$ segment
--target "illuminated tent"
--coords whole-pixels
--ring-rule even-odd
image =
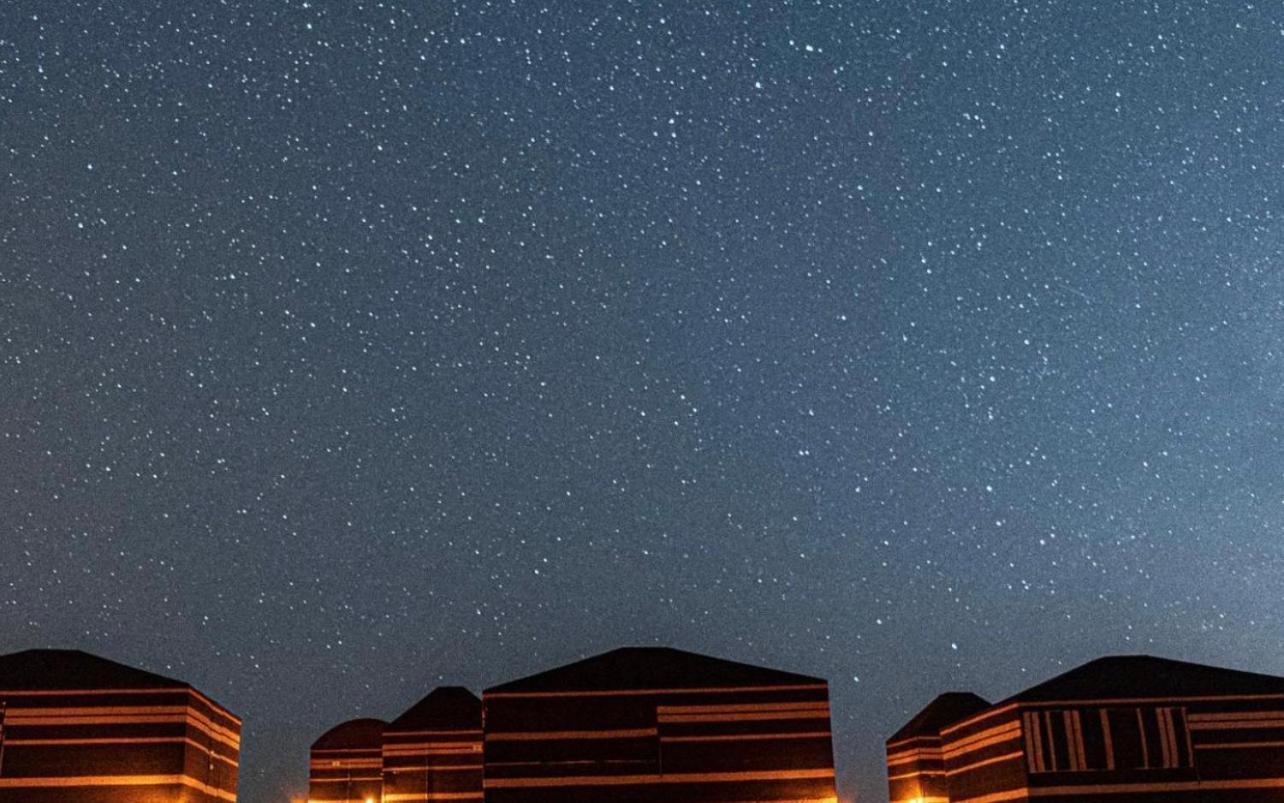
[[[482,702],[471,692],[461,687],[441,687],[433,691],[385,727],[383,742],[383,764],[384,792],[388,800],[405,802],[442,800],[459,801],[482,801]]]
[[[939,696],[887,741],[888,774],[891,800],[941,803],[950,800],[940,729],[989,708],[991,703],[972,693],[950,692]]]
[[[119,664],[84,652],[68,650],[29,650],[0,657],[0,803],[209,803],[236,800],[241,720],[186,683]]]
[[[945,706],[940,698],[888,742],[889,779],[892,803],[946,803],[975,800],[1038,801],[1042,803],[1134,803],[1151,800],[1169,803],[1284,803],[1284,678],[1141,655],[1104,657],[1081,666],[991,706],[974,697]]]
[[[341,724],[328,731],[313,743],[311,750],[309,794],[309,803],[323,803],[327,801],[340,801],[356,803],[383,802],[381,753],[385,722],[375,719],[355,719]]]
[[[624,648],[489,689],[483,695],[486,725],[485,784],[487,803],[598,803],[608,799],[616,803],[702,803],[706,801],[836,801],[827,682],[820,679],[667,648]]]

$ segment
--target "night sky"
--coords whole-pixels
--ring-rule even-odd
[[[886,800],[881,742],[939,691],[966,688],[995,700],[1102,653],[1147,652],[1284,675],[1284,8],[1274,2],[832,2],[317,0],[4,0],[0,17],[0,649],[78,647],[192,682],[245,718],[241,800],[274,803],[305,792],[307,745],[327,727],[356,714],[392,718],[441,681],[479,689],[623,644],[665,644],[829,678],[843,799]]]

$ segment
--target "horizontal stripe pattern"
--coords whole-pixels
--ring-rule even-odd
[[[32,790],[57,789],[61,799],[74,802],[77,790],[89,790],[114,789],[129,790],[125,799],[136,801],[140,788],[147,787],[154,793],[170,789],[184,788],[195,791],[211,799],[236,802],[236,793],[205,784],[191,777],[181,775],[118,775],[0,778],[0,792],[16,791],[26,793]]]
[[[386,731],[382,751],[383,776],[385,801],[409,802],[482,800],[483,754],[483,735],[478,720],[476,728],[424,731]]]
[[[654,801],[660,794],[667,803],[758,801],[835,801],[828,687],[822,684],[784,684],[777,686],[702,686],[694,688],[566,690],[484,695],[486,729],[485,788],[487,803],[598,803],[605,799],[627,803]]]
[[[312,747],[310,755],[309,803],[364,803],[368,800],[380,801],[383,795],[382,722],[370,720],[355,720],[335,727]]]
[[[236,800],[241,720],[191,688],[176,686],[172,688],[21,690],[0,692],[0,706],[4,711],[4,763],[0,786],[0,800],[133,801],[144,799],[184,799],[194,803]]]
[[[698,783],[720,783],[731,782],[830,779],[834,776],[831,770],[780,770],[769,772],[676,773],[670,774],[578,776],[573,777],[515,778],[487,779],[484,785],[486,789],[593,786],[598,787],[659,784],[664,785]]]
[[[1120,698],[1064,703],[1028,703],[1000,706],[940,730],[935,739],[918,736],[887,747],[890,800],[901,802],[938,799],[955,803],[999,803],[1037,800],[1058,803],[1093,800],[1121,803],[1143,801],[1259,803],[1284,801],[1284,701],[1273,695],[1202,696],[1197,698],[1135,700]]]

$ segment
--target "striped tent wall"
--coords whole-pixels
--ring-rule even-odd
[[[943,700],[962,701],[968,693],[946,693],[918,714],[889,741],[889,781],[895,803],[914,801],[917,787],[953,803],[1006,803],[1010,801],[1045,801],[1049,803],[1284,803],[1284,678],[1145,655],[1105,656],[1072,669],[993,706],[970,694],[971,702],[985,706],[970,713]],[[925,781],[940,770],[931,760],[931,738],[924,739],[923,759],[903,737],[939,737],[944,783],[931,786]]]
[[[1030,798],[1058,803],[1088,800],[1118,803],[1151,799],[1188,803],[1284,803],[1284,696],[1229,696],[1225,698],[1136,699],[1052,702],[1024,709]]]
[[[669,803],[811,801],[815,803],[836,803],[827,684],[822,683],[793,686],[726,687],[547,692],[487,692],[485,696],[485,798],[488,803],[598,803],[605,799],[620,803],[663,800]]]
[[[942,729],[942,752],[951,803],[967,800],[986,800],[992,803],[1002,800],[1025,800],[1026,774],[1023,723],[1018,711],[1011,707],[999,707]]]
[[[1118,699],[1056,701],[1001,706],[943,729],[940,749],[944,775],[938,775],[929,738],[889,750],[889,776],[894,803],[938,800],[942,803],[998,803],[1035,800],[1056,803],[1165,801],[1169,803],[1284,803],[1284,696],[1221,698]]]
[[[1284,777],[1284,697],[1258,700],[1241,700],[1189,705],[1186,718],[1192,748],[1202,775],[1226,778],[1277,780]]]
[[[382,747],[384,723],[377,720],[366,719],[347,722],[332,729],[315,742],[310,752],[309,803],[379,803],[383,798]]]
[[[384,732],[382,755],[385,803],[415,803],[435,801],[480,802],[483,798],[483,745],[481,701],[468,690],[458,687],[437,688],[415,706],[392,723]]]
[[[945,747],[941,729],[973,715],[988,711],[993,706],[987,700],[968,692],[947,692],[940,695],[917,714],[887,741],[889,800],[893,803],[950,803],[950,786],[947,771]],[[955,768],[968,766],[967,762],[955,762]]]
[[[383,748],[384,799],[386,803],[413,803],[417,801],[482,801],[482,732],[480,728],[467,730],[427,730],[386,732]]]
[[[207,803],[236,800],[241,721],[198,691],[181,688],[0,691],[0,706],[5,711],[0,748],[0,803]]]
[[[887,747],[887,760],[889,791],[889,800],[893,803],[950,803],[949,786],[947,779],[941,739],[939,735],[926,735],[890,742]]]

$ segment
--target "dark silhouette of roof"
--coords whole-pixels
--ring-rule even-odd
[[[412,707],[388,724],[387,731],[425,730],[474,730],[482,728],[482,705],[480,699],[466,688],[454,686],[436,688]]]
[[[628,647],[618,649],[488,689],[485,694],[491,693],[674,689],[715,687],[813,685],[826,683],[822,679],[745,664],[665,647]]]
[[[1130,698],[1162,698],[1207,696],[1284,694],[1284,678],[1143,655],[1109,656],[1092,661],[1015,695],[1004,702],[1040,702],[1060,700]]]
[[[348,721],[333,727],[314,742],[311,749],[360,749],[364,748],[381,749],[383,734],[386,725],[385,721],[368,718],[362,718]]]
[[[189,684],[125,665],[78,650],[35,649],[0,656],[0,690],[25,691],[144,689],[190,689]]]
[[[938,736],[942,729],[991,707],[990,703],[977,695],[969,692],[947,692],[937,697],[889,739],[888,744],[922,736]]]

